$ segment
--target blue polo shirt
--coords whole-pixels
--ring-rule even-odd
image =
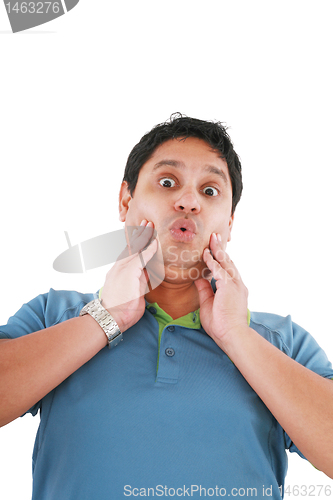
[[[287,468],[286,449],[300,453],[262,401],[252,389],[229,358],[204,331],[200,323],[200,309],[174,321],[156,304],[146,304],[145,312],[139,322],[124,333],[124,340],[114,349],[105,348],[36,404],[30,411],[34,415],[40,412],[40,422],[33,453],[33,500],[116,500],[128,497],[168,497],[213,498],[245,496],[280,499]],[[40,295],[22,307],[0,330],[0,338],[16,338],[78,316],[83,306],[99,295],[49,289],[48,293]],[[324,377],[333,378],[332,367],[325,354],[312,337],[288,317],[252,312],[250,326],[284,353]]]

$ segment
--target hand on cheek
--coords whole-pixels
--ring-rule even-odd
[[[201,322],[205,330],[219,345],[223,349],[224,341],[237,330],[244,327],[247,328],[247,300],[248,292],[241,279],[237,269],[233,262],[223,249],[220,235],[213,233],[210,238],[209,247],[206,247],[203,254],[203,260],[216,281],[216,293],[213,292],[210,284],[204,280],[197,280],[195,283],[199,292],[200,306],[200,316]]]

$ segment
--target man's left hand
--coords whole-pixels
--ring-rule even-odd
[[[216,281],[216,293],[214,294],[210,282],[203,278],[196,280],[195,284],[199,293],[200,309],[200,321],[207,334],[225,351],[224,347],[229,341],[235,331],[244,328],[248,328],[247,319],[247,307],[248,291],[244,284],[236,267],[222,247],[221,243],[217,236],[213,233],[210,239],[210,247],[211,253],[207,247],[203,253],[203,259]]]

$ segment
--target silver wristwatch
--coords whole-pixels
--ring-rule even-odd
[[[111,315],[102,305],[100,299],[95,299],[84,306],[80,312],[80,316],[88,314],[94,318],[104,331],[106,335],[108,340],[108,344],[109,348],[114,347],[121,341],[123,340],[122,332],[120,330],[118,325],[114,319]]]

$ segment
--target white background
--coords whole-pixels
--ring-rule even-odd
[[[68,231],[72,244],[120,227],[117,198],[125,163],[130,150],[145,132],[177,111],[202,119],[216,119],[226,123],[243,166],[244,194],[236,213],[232,241],[228,249],[250,291],[249,309],[288,315],[312,333],[333,360],[332,293],[332,164],[332,9],[330,1],[196,1],[133,1],[121,2],[81,0],[77,7],[61,18],[26,32],[11,34],[4,5],[0,4],[1,79],[0,110],[1,227],[0,238],[0,325],[25,302],[50,288],[95,291],[103,284],[106,268],[80,275],[63,275],[52,270],[53,259],[67,247],[64,231]],[[27,416],[0,429],[0,498],[4,500],[29,500],[31,493],[31,453],[39,418]],[[291,454],[287,485],[333,485],[333,481],[298,457]]]

